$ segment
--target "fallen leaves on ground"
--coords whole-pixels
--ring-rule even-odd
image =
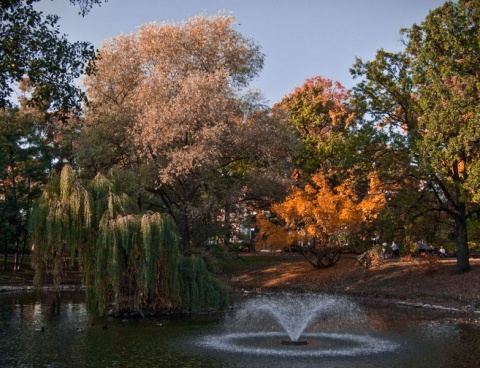
[[[317,270],[300,257],[296,258],[290,257],[286,258],[278,257],[278,262],[263,269],[259,269],[237,274],[232,277],[230,281],[234,288],[258,292],[273,291],[293,291],[298,292],[307,291],[316,292],[339,293],[358,296],[379,302],[389,302],[400,301],[412,303],[426,303],[463,310],[474,309],[480,309],[480,260],[470,259],[471,271],[462,275],[456,274],[456,259],[445,259],[432,262],[414,258],[405,260],[387,260],[369,269],[362,268],[358,263],[354,255],[344,255],[336,265],[330,268]]]

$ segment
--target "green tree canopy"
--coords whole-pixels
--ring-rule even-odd
[[[0,237],[5,253],[5,263],[8,251],[12,251],[17,245],[22,251],[26,251],[27,226],[28,218],[32,204],[40,195],[48,176],[48,172],[51,165],[49,158],[54,156],[55,149],[45,132],[44,115],[32,110],[6,109],[0,111]]]
[[[4,108],[11,104],[10,97],[14,91],[15,85],[26,78],[33,88],[30,101],[43,107],[65,112],[69,111],[73,108],[79,108],[81,102],[84,98],[84,94],[76,84],[78,78],[87,71],[89,62],[94,58],[94,47],[87,42],[70,42],[65,35],[61,35],[58,23],[58,17],[54,15],[46,15],[34,9],[34,3],[40,0],[2,0],[0,10],[0,108]],[[71,0],[72,4],[80,4],[83,15],[87,12],[93,4],[98,4],[101,0]]]
[[[450,1],[430,12],[424,22],[401,31],[406,38],[406,49],[404,53],[391,54],[380,50],[375,61],[364,63],[358,60],[352,71],[355,76],[362,76],[366,79],[356,86],[357,99],[367,106],[371,117],[383,128],[390,128],[392,148],[401,160],[396,162],[405,169],[397,171],[395,179],[398,184],[410,184],[417,195],[415,216],[420,216],[423,211],[439,211],[448,214],[456,236],[457,270],[461,273],[469,270],[467,232],[467,225],[470,216],[478,211],[477,201],[479,190],[477,165],[480,152],[478,145],[478,95],[479,76],[477,64],[480,55],[478,42],[480,1],[461,1],[456,2]]]

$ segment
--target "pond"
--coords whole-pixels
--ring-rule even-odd
[[[370,367],[478,367],[480,359],[480,327],[477,320],[458,315],[433,313],[429,310],[417,310],[390,307],[374,308],[352,303],[361,314],[361,318],[355,318],[355,323],[349,324],[338,318],[342,314],[321,316],[311,324],[323,332],[306,328],[304,335],[310,345],[295,347],[282,347],[276,324],[272,321],[264,323],[270,327],[262,333],[249,330],[265,322],[256,322],[257,312],[242,307],[269,304],[273,299],[252,302],[256,297],[250,296],[238,303],[238,307],[224,315],[175,318],[150,318],[125,320],[95,317],[87,313],[82,292],[23,292],[0,294],[0,367],[255,367]],[[235,312],[242,309],[253,324],[240,320]],[[288,313],[283,308],[280,313]]]

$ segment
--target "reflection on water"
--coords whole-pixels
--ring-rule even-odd
[[[156,319],[132,320],[125,322],[117,319],[92,317],[87,313],[82,293],[62,293],[61,294],[49,293],[18,293],[0,294],[0,367],[187,367],[224,367],[216,358],[194,356],[181,349],[181,345],[176,342],[184,336],[188,336],[216,325],[211,321],[196,321],[192,323],[185,319],[174,320]],[[180,348],[174,348],[175,341]]]
[[[210,349],[199,343],[205,336],[225,334],[221,317],[198,318],[157,318],[123,321],[111,318],[100,318],[89,315],[86,310],[82,293],[8,293],[0,294],[0,367],[180,367],[318,367],[478,367],[480,359],[480,327],[476,321],[464,317],[407,309],[383,308],[379,309],[363,308],[368,322],[360,332],[389,341],[398,346],[395,350],[383,353],[350,357],[330,357],[314,358],[266,356],[244,353],[227,352]]]

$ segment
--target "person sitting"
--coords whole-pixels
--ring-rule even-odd
[[[432,245],[430,245],[427,251],[427,254],[430,255],[437,255],[438,253],[437,249]]]
[[[441,257],[445,257],[447,256],[447,252],[446,249],[442,246],[440,246],[439,251],[439,256]]]

